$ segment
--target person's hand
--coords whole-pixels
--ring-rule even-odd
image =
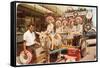
[[[26,41],[24,41],[23,44],[24,53],[26,54],[26,50],[27,52],[26,47]]]
[[[24,54],[27,55],[27,51],[28,50],[24,49]]]
[[[40,45],[40,43],[36,41],[34,42],[39,45]]]
[[[28,58],[27,51],[25,48],[24,52],[25,56],[24,54],[24,59],[27,59]]]

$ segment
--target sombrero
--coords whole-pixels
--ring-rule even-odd
[[[78,18],[77,16],[75,20],[79,20],[79,23],[82,23],[82,19],[79,15]]]
[[[30,53],[27,49],[26,51],[26,55],[24,51],[21,52],[19,58],[21,63],[24,64],[29,64],[30,63],[32,59],[32,56],[31,51]]]
[[[56,19],[62,21],[63,18],[61,17],[59,17]]]
[[[46,21],[50,20],[54,22],[54,16],[52,15],[48,15],[45,17]]]
[[[73,18],[69,18],[69,22],[70,24],[74,24],[75,19]]]
[[[62,22],[63,26],[64,24],[68,24],[68,21],[67,20],[63,20]]]

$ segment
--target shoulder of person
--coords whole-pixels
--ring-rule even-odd
[[[27,30],[24,34],[24,35],[28,34],[28,32]]]
[[[53,24],[50,25],[55,26]]]
[[[34,30],[32,33],[36,34],[35,33]]]

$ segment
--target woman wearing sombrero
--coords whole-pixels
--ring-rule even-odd
[[[48,23],[47,27],[46,32],[49,33],[49,34],[54,32],[54,24],[53,26],[54,21],[55,21],[53,16],[50,14],[47,16],[46,17],[46,22]]]

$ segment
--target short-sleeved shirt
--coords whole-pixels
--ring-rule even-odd
[[[63,27],[60,27],[56,28],[56,33],[61,33],[63,31]]]
[[[78,32],[80,33],[78,34],[82,34],[83,32],[83,25],[79,24],[76,26],[75,27],[75,31]]]
[[[26,42],[26,46],[30,46],[34,44],[35,42],[35,33],[33,31],[32,34],[29,30],[25,32],[23,36],[23,40],[27,41]]]

